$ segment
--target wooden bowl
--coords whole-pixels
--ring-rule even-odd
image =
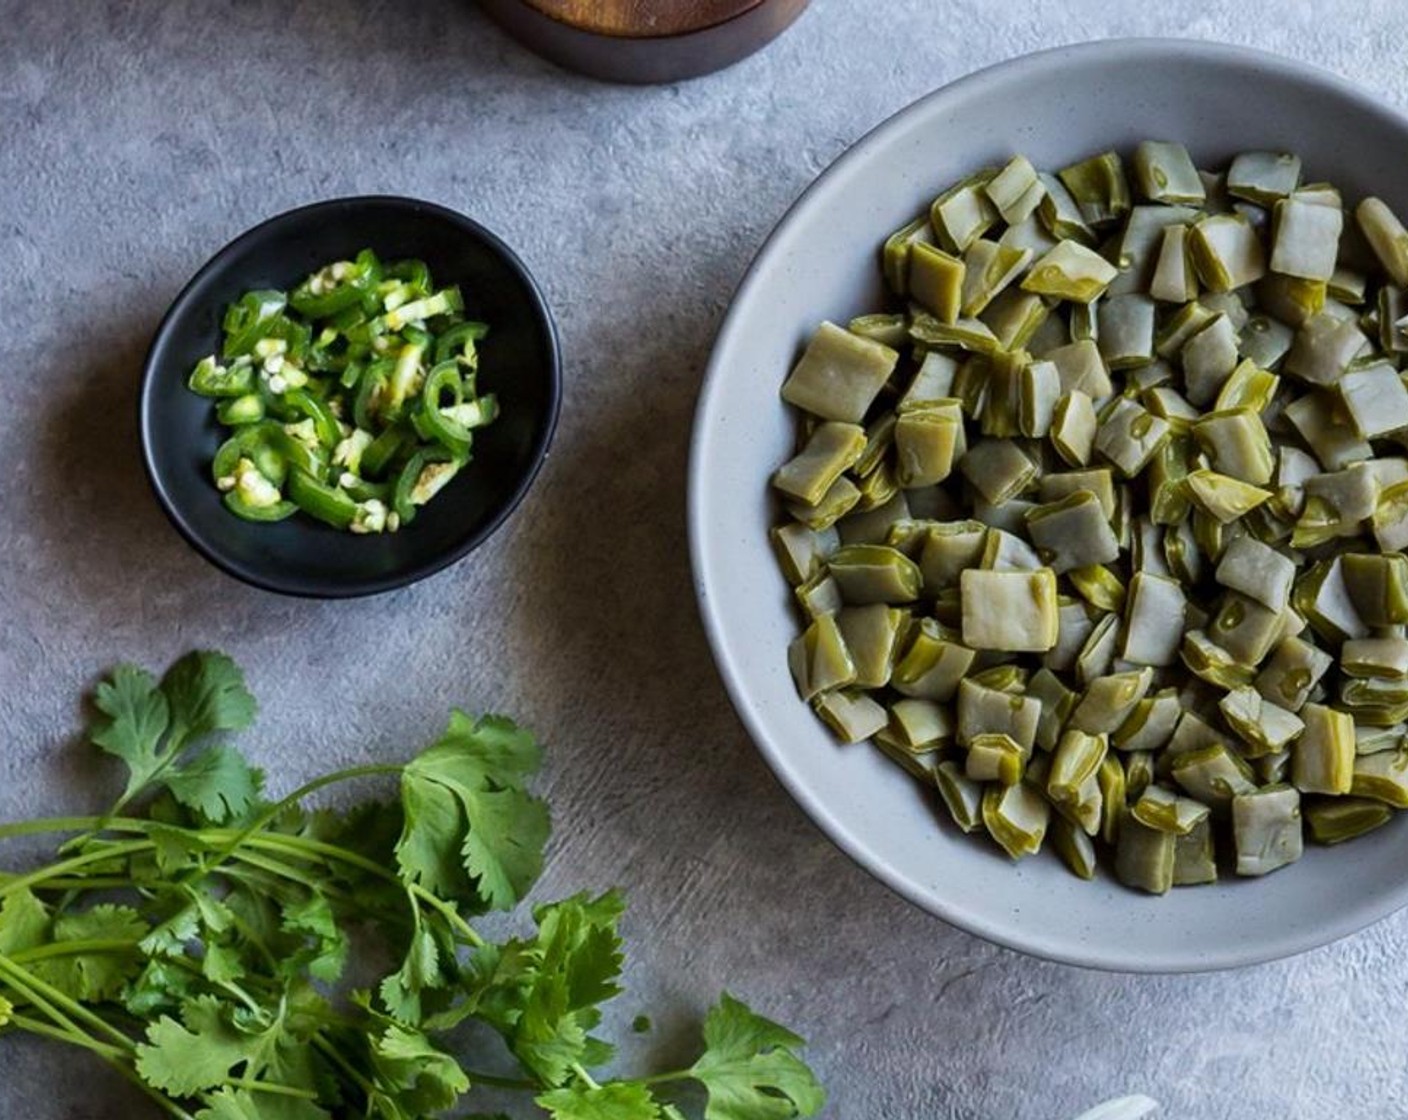
[[[484,10],[523,44],[559,65],[602,80],[643,84],[674,81],[702,75],[729,65],[755,52],[787,28],[805,8],[808,0],[479,0]]]

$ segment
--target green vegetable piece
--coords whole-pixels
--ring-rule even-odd
[[[1237,858],[1236,866],[1237,874],[1245,876],[1261,876],[1298,860],[1303,853],[1303,843],[1299,793],[1294,789],[1284,786],[1271,786],[1252,793],[1237,795],[1232,802],[1233,827]]]
[[[1342,558],[1337,556],[1330,560],[1318,562],[1298,578],[1292,594],[1294,608],[1307,619],[1318,635],[1329,643],[1338,644],[1350,638],[1368,637],[1368,627],[1357,611],[1347,583]]]
[[[971,738],[965,762],[965,774],[968,779],[977,782],[995,782],[1003,786],[1009,786],[1021,781],[1025,766],[1027,754],[1010,736],[998,733],[982,733]]]
[[[894,702],[890,707],[889,731],[899,742],[912,749],[917,749],[945,744],[953,738],[955,730],[951,709],[932,701],[912,698],[907,698]]]
[[[1253,314],[1239,334],[1239,352],[1261,370],[1275,369],[1289,351],[1294,341],[1295,331],[1289,326],[1266,315]]]
[[[1357,435],[1344,412],[1342,402],[1338,397],[1323,393],[1313,392],[1287,405],[1282,414],[1305,441],[1326,470],[1336,470],[1372,457],[1373,451],[1369,443]]]
[[[1044,475],[1040,480],[1039,493],[1042,501],[1047,503],[1056,502],[1073,495],[1088,493],[1096,498],[1103,517],[1112,521],[1117,515],[1117,494],[1112,472],[1104,467],[1087,470],[1056,472]]]
[[[1040,713],[1040,702],[1032,697],[1004,691],[973,678],[963,680],[958,689],[957,722],[957,738],[960,745],[969,745],[981,734],[1003,734],[1011,738],[1028,755],[1034,743]]]
[[[908,344],[908,321],[905,314],[874,314],[855,317],[846,323],[846,329],[852,333],[878,342],[897,350]]]
[[[940,403],[954,398],[953,385],[960,364],[955,358],[932,350],[924,358],[908,388],[896,406],[898,412]]]
[[[1305,730],[1306,723],[1297,715],[1267,699],[1252,686],[1242,686],[1229,691],[1219,702],[1219,708],[1227,724],[1243,741],[1242,753],[1244,757],[1255,758],[1281,752]]]
[[[1408,287],[1408,231],[1387,204],[1375,197],[1369,197],[1360,202],[1355,212],[1359,227],[1382,267],[1397,286]]]
[[[1018,277],[1032,260],[1031,250],[1009,248],[992,241],[977,239],[967,250],[963,259],[961,302],[961,314],[966,317],[977,317],[987,308],[991,301]]]
[[[1387,487],[1380,492],[1372,517],[1372,526],[1375,539],[1380,548],[1386,551],[1397,551],[1408,547],[1408,481]]]
[[[829,572],[840,587],[845,601],[853,605],[911,602],[918,597],[922,583],[922,576],[917,565],[898,550],[882,545],[849,545],[837,550],[828,561]]]
[[[1083,466],[1090,462],[1098,426],[1095,410],[1090,396],[1080,390],[1070,390],[1065,393],[1056,404],[1053,414],[1050,435],[1052,445],[1064,461],[1071,466]]]
[[[1217,808],[1228,807],[1234,797],[1254,792],[1257,788],[1251,767],[1219,741],[1211,744],[1178,753],[1172,760],[1171,773],[1174,780],[1189,796],[1202,803]]]
[[[1146,667],[1142,669],[1098,677],[1090,682],[1068,721],[1068,727],[1091,734],[1106,735],[1113,732],[1123,724],[1143,698],[1152,682],[1152,670]]]
[[[1051,648],[1056,643],[1058,622],[1056,576],[1048,567],[1032,571],[992,571],[969,569],[960,574],[963,643],[970,648],[1013,652],[1026,651],[1040,652]]]
[[[1174,862],[1172,880],[1173,886],[1184,886],[1199,885],[1216,882],[1218,878],[1211,821],[1205,820],[1195,825],[1188,834],[1175,837]]]
[[[834,528],[818,532],[794,521],[771,529],[770,537],[788,582],[795,586],[806,581],[823,569],[825,559],[835,551],[840,544]]]
[[[1357,435],[1364,440],[1376,439],[1408,427],[1408,391],[1395,368],[1388,361],[1380,360],[1367,365],[1350,368],[1339,379],[1337,387]]]
[[[844,603],[839,585],[823,568],[795,589],[794,594],[806,617],[814,619],[824,615],[836,615],[843,609]]]
[[[1259,664],[1282,636],[1284,626],[1282,612],[1269,609],[1254,600],[1233,591],[1229,591],[1222,597],[1220,605],[1207,627],[1208,635],[1242,664],[1249,666]]]
[[[1050,316],[1050,309],[1040,296],[1010,286],[993,298],[981,317],[981,321],[993,333],[1000,349],[1011,351],[1029,346]]]
[[[1333,799],[1308,801],[1304,807],[1304,816],[1312,839],[1319,844],[1331,845],[1356,838],[1376,829],[1389,821],[1393,815],[1392,809],[1386,804],[1362,798],[1338,797]]]
[[[907,618],[905,611],[879,603],[847,607],[837,613],[836,621],[845,644],[855,664],[856,672],[855,685],[864,688],[879,688],[888,684],[894,667],[901,630]]]
[[[1116,848],[1115,873],[1119,881],[1125,885],[1154,894],[1166,894],[1173,884],[1176,834],[1172,832],[1150,828],[1130,813],[1124,817],[1119,827]]]
[[[1354,320],[1340,318],[1327,312],[1321,312],[1310,317],[1300,326],[1284,365],[1286,372],[1316,385],[1331,386],[1337,383],[1355,358],[1371,344]]]
[[[834,615],[823,615],[814,619],[801,636],[789,646],[789,665],[799,692],[804,700],[809,701],[822,692],[851,685],[855,682],[856,672],[855,664],[846,645]]]
[[[1255,601],[1268,610],[1279,612],[1288,605],[1296,571],[1295,563],[1288,557],[1265,544],[1249,537],[1239,537],[1226,547],[1216,569],[1215,579],[1224,587]]]
[[[857,336],[830,322],[823,322],[811,339],[804,354],[792,371],[782,389],[783,400],[824,419],[857,424],[861,422],[874,399],[893,373],[899,354],[882,344]]]
[[[1178,691],[1172,688],[1166,688],[1141,700],[1111,736],[1111,743],[1114,748],[1126,751],[1155,752],[1167,746],[1183,713]]]
[[[1198,824],[1207,819],[1210,813],[1209,807],[1192,798],[1181,796],[1160,786],[1151,784],[1144,789],[1135,802],[1131,810],[1133,819],[1150,828],[1179,835],[1187,835]]]
[[[814,531],[821,532],[831,528],[842,517],[856,506],[861,497],[861,492],[849,479],[843,476],[834,483],[820,501],[814,505],[794,501],[785,503],[785,508],[788,514]]]
[[[957,764],[951,760],[938,764],[935,777],[940,796],[956,825],[965,833],[971,833],[984,826],[983,809],[983,786],[967,778]]]
[[[1294,744],[1292,762],[1292,782],[1299,791],[1310,793],[1341,794],[1350,793],[1356,759],[1354,720],[1347,714],[1316,703],[1306,703],[1301,710],[1305,730]]]
[[[1214,469],[1224,475],[1258,486],[1264,486],[1271,481],[1275,467],[1270,438],[1257,412],[1247,407],[1209,413],[1193,424],[1191,430],[1199,446],[1208,456]],[[1408,392],[1404,401],[1408,404]]]
[[[1035,854],[1039,851],[1051,818],[1050,807],[1040,794],[1024,783],[1019,782],[1008,786],[992,785],[984,791],[981,807],[982,820],[989,834],[1014,860]]]
[[[1227,524],[1237,520],[1270,499],[1272,492],[1210,469],[1201,469],[1189,473],[1184,481],[1188,494],[1196,506],[1220,523]]]
[[[1044,563],[1059,575],[1074,568],[1107,563],[1119,558],[1120,548],[1099,500],[1090,490],[1078,490],[1059,500],[1035,507],[1026,514],[1027,533]]]
[[[188,388],[195,393],[212,398],[240,398],[251,392],[255,386],[254,367],[248,359],[237,359],[228,365],[221,365],[215,355],[209,355],[198,362],[187,381]]]
[[[1337,206],[1325,206],[1295,195],[1275,202],[1272,250],[1269,263],[1270,271],[1302,279],[1329,282],[1335,271],[1343,222],[1343,211]]]
[[[971,243],[997,222],[999,215],[984,189],[997,173],[991,170],[986,170],[961,181],[939,196],[932,205],[929,217],[934,232],[945,249],[952,253],[964,253]]]
[[[896,454],[896,480],[900,486],[908,488],[930,486],[946,479],[951,472],[956,455],[963,452],[963,420],[959,402],[946,400],[927,407],[914,407],[900,414],[894,427],[894,442]]]
[[[1097,835],[1107,844],[1115,844],[1126,813],[1126,778],[1124,766],[1115,756],[1108,754],[1096,772],[1096,779],[1101,801],[1100,823]]]
[[[919,562],[926,592],[934,593],[943,588],[956,585],[963,570],[977,565],[981,560],[987,533],[987,527],[978,521],[937,522],[928,527]]]
[[[1131,663],[1148,666],[1166,666],[1176,663],[1187,612],[1187,597],[1177,580],[1138,570],[1132,577],[1126,598],[1120,657]]]
[[[1408,623],[1408,556],[1399,553],[1389,555],[1347,554],[1339,558],[1349,596],[1360,619],[1369,626],[1390,626]]]
[[[1050,821],[1050,837],[1052,847],[1070,870],[1080,878],[1090,880],[1094,878],[1096,863],[1096,854],[1093,840],[1078,826],[1058,815]]]
[[[1183,366],[1186,398],[1195,406],[1202,407],[1214,401],[1236,368],[1238,357],[1238,330],[1226,314],[1217,313],[1186,340],[1179,353],[1179,362]]]
[[[1195,299],[1198,293],[1198,281],[1188,236],[1189,227],[1181,223],[1164,227],[1154,271],[1149,287],[1149,293],[1155,300],[1183,304]]]
[[[1192,226],[1190,239],[1195,265],[1202,285],[1212,292],[1229,292],[1253,283],[1266,274],[1265,255],[1256,231],[1242,215],[1214,215]]]
[[[933,236],[928,215],[923,215],[902,227],[887,238],[882,249],[882,270],[886,282],[892,291],[901,296],[907,295],[911,250],[916,243],[931,243]]]
[[[1100,302],[1097,312],[1098,331],[1097,338],[1098,350],[1110,370],[1128,369],[1146,364],[1153,359],[1155,352],[1155,326],[1157,306],[1149,297],[1137,292],[1112,296]]]
[[[1058,176],[1078,206],[1082,218],[1088,225],[1098,225],[1121,218],[1130,211],[1131,203],[1130,189],[1118,152],[1108,151],[1058,171]]]
[[[1017,425],[1021,435],[1030,438],[1044,438],[1050,433],[1062,392],[1060,377],[1057,367],[1052,361],[1043,360],[1025,363],[1020,372]]]
[[[1038,172],[1038,179],[1046,191],[1039,203],[1037,213],[1042,224],[1057,240],[1071,240],[1084,245],[1093,245],[1096,241],[1094,234],[1082,216],[1080,208],[1069,191],[1059,178],[1044,172]]]
[[[1255,669],[1251,666],[1240,663],[1235,657],[1200,629],[1190,629],[1184,633],[1180,653],[1182,661],[1195,675],[1211,684],[1228,689],[1236,688],[1251,683],[1255,676]]]
[[[974,650],[960,643],[957,634],[947,630],[935,619],[924,618],[911,629],[908,646],[892,673],[891,684],[901,695],[946,703],[952,699],[972,665],[976,655]]]
[[[985,192],[1003,220],[1011,226],[1023,222],[1035,212],[1045,196],[1046,190],[1033,166],[1025,157],[1017,155],[985,185]]]
[[[1249,409],[1259,415],[1270,407],[1280,384],[1280,377],[1259,367],[1251,360],[1244,360],[1237,365],[1219,390],[1214,405],[1214,410],[1219,412],[1242,408]]]
[[[1047,795],[1054,804],[1073,810],[1083,799],[1089,783],[1095,779],[1108,750],[1108,738],[1102,734],[1091,734],[1075,729],[1068,729],[1061,736],[1053,754],[1050,772],[1046,784]]]
[[[1035,464],[1010,440],[984,439],[972,446],[959,462],[959,469],[978,492],[989,502],[998,505],[1016,496],[1035,480],[1037,472]]]
[[[1118,274],[1118,270],[1097,253],[1076,241],[1063,240],[1033,263],[1020,286],[1025,291],[1056,299],[1088,304],[1097,299],[1109,286]]]
[[[1350,792],[1353,796],[1371,799],[1400,809],[1408,808],[1408,751],[1400,750],[1355,757]]]
[[[1046,357],[1057,369],[1063,395],[1079,391],[1093,400],[1102,400],[1112,395],[1113,387],[1109,373],[1096,342],[1089,340],[1079,340],[1051,351]]]
[[[915,242],[909,253],[908,291],[912,299],[944,323],[951,324],[956,322],[964,303],[967,269],[965,262],[935,246]]]
[[[1169,424],[1125,397],[1114,399],[1100,415],[1094,443],[1095,448],[1127,477],[1134,477],[1144,468],[1170,434]]]
[[[856,463],[867,444],[865,430],[858,425],[831,421],[820,424],[812,432],[802,450],[775,473],[772,484],[784,493],[808,505],[816,505],[847,469]]]
[[[868,739],[887,726],[889,719],[885,708],[864,692],[853,689],[837,689],[820,694],[813,699],[813,706],[818,715],[833,731],[843,744],[852,744]]]
[[[1263,206],[1269,206],[1292,193],[1299,184],[1301,165],[1300,157],[1287,153],[1254,151],[1240,154],[1232,161],[1227,174],[1226,188],[1229,194]]]
[[[1133,159],[1135,181],[1142,195],[1151,201],[1167,203],[1187,203],[1201,206],[1207,200],[1204,185],[1185,147],[1180,143],[1145,141],[1137,146]]]

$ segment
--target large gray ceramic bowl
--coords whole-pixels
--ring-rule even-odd
[[[1076,879],[1049,854],[1013,866],[990,844],[957,834],[913,781],[869,746],[840,747],[795,695],[784,652],[799,626],[766,536],[775,513],[766,480],[793,444],[794,418],[778,398],[778,389],[806,337],[823,317],[839,321],[881,305],[877,247],[888,233],[922,211],[941,187],[1021,150],[1040,166],[1060,166],[1110,146],[1130,147],[1143,138],[1183,140],[1202,166],[1221,164],[1242,148],[1283,149],[1301,153],[1308,178],[1333,180],[1352,198],[1373,192],[1408,214],[1408,121],[1336,77],[1270,55],[1189,41],[1117,41],[1051,50],[981,71],[926,97],[881,125],[828,169],[786,215],[753,264],[721,329],[698,407],[690,473],[689,517],[695,578],[703,619],[724,681],[740,715],[776,774],[821,828],[853,858],[908,899],[959,927],[1019,950],[1078,965],[1130,971],[1179,971],[1231,967],[1290,955],[1352,933],[1408,903],[1408,821],[1400,820],[1349,846],[1308,851],[1301,863],[1261,880],[1228,881],[1151,898],[1120,887],[1103,874],[1090,884]]]

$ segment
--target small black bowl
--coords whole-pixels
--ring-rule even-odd
[[[395,197],[371,196],[326,201],[287,212],[244,233],[214,256],[181,292],[159,326],[146,359],[140,395],[140,429],[145,467],[159,502],[179,532],[202,555],[229,574],[263,589],[303,597],[338,598],[376,594],[409,584],[454,563],[478,546],[504,521],[527,491],[545,457],[557,420],[562,389],[556,328],[542,293],[521,261],[497,236],[465,216],[431,203]],[[250,289],[291,288],[315,269],[369,247],[385,260],[412,257],[426,261],[438,285],[460,284],[468,315],[491,325],[480,347],[479,386],[499,398],[500,416],[475,434],[473,461],[400,532],[362,536],[337,531],[300,513],[273,524],[249,523],[226,510],[211,477],[210,464],[225,435],[209,401],[187,390],[186,379],[198,359],[219,349],[224,309]]]

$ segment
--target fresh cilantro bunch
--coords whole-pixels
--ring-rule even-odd
[[[620,993],[622,896],[578,896],[534,907],[531,933],[495,943],[471,924],[477,914],[516,908],[539,874],[549,830],[548,808],[525,787],[541,760],[533,736],[506,719],[453,713],[444,735],[404,765],[369,765],[326,775],[273,803],[263,795],[263,775],[216,736],[248,727],[257,708],[236,665],[224,655],[198,651],[176,662],[160,681],[140,668],[122,665],[98,687],[91,740],[127,765],[127,785],[108,815],[0,824],[0,838],[43,833],[71,834],[48,867],[0,876],[0,1032],[25,1031],[81,1047],[109,1063],[178,1120],[415,1120],[448,1111],[479,1086],[519,1089],[555,1120],[685,1120],[679,1090],[701,1105],[703,1120],[786,1120],[819,1112],[825,1095],[797,1052],[803,1040],[726,994],[705,1017],[703,1053],[690,1068],[634,1078],[608,1078],[596,1071],[611,1061],[614,1047],[598,1035],[602,1005]],[[336,782],[378,776],[397,780],[397,797],[337,812],[304,808],[307,796]],[[369,988],[341,983],[355,955],[362,975],[368,961],[390,960],[392,970]],[[461,1059],[472,1048],[493,1073],[466,1068]]]

